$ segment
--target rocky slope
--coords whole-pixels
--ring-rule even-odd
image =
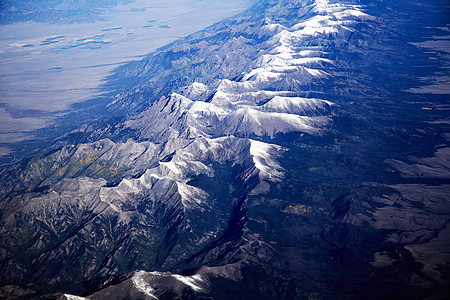
[[[440,8],[443,2],[393,2],[305,0],[291,1],[259,1],[251,10],[177,42],[116,73],[116,80],[134,81],[133,87],[116,96],[107,107],[114,114],[126,114],[122,120],[85,126],[62,137],[45,152],[2,172],[0,276],[4,297],[59,297],[73,300],[82,295],[90,299],[256,298],[317,299],[446,298],[450,256],[447,224],[449,219],[449,157],[448,96],[437,93],[412,93],[424,77],[445,73],[449,58],[441,50],[431,53],[413,44],[432,34],[444,36]],[[414,14],[418,6],[424,7],[420,13]]]

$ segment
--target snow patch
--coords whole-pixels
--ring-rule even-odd
[[[276,96],[270,100],[260,107],[264,111],[284,113],[299,114],[316,115],[320,115],[327,107],[332,105],[332,103],[328,101],[313,98],[291,97],[286,97]]]
[[[70,300],[87,300],[88,298],[77,296],[69,294],[64,294],[63,297],[64,295],[65,299]]]
[[[194,187],[182,182],[176,181],[178,192],[180,195],[182,199],[182,203],[184,207],[188,207],[190,203],[195,203],[199,204],[202,202],[201,200],[206,198],[207,196],[206,192],[199,188]]]
[[[133,275],[132,280],[134,287],[146,295],[154,299],[159,299],[152,293],[154,293],[154,289],[147,283],[143,277],[147,273],[144,271],[138,271]]]
[[[262,136],[266,135],[272,138],[279,133],[296,132],[294,131],[305,132],[311,134],[315,134],[320,131],[319,127],[322,126],[330,121],[330,119],[326,117],[315,117],[301,116],[289,113],[267,112],[260,111],[252,108],[246,108],[244,109],[239,109],[234,113],[229,115],[228,117],[226,129],[229,133],[236,133],[243,134],[247,136],[254,134],[258,136]]]
[[[190,287],[195,291],[201,291],[204,289],[199,286],[198,285],[199,282],[203,282],[204,280],[198,274],[191,276],[184,276],[175,274],[171,276],[182,282],[186,285]]]
[[[182,174],[182,170],[172,161],[168,161],[170,162],[160,162],[160,165],[162,165],[169,169],[171,171],[175,174],[180,175]]]
[[[273,144],[270,144],[250,139],[250,154],[252,155],[255,166],[260,172],[260,177],[267,177],[275,181],[283,177],[282,167],[271,157],[283,150],[281,146]]]

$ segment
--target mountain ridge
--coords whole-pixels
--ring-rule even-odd
[[[94,140],[70,144],[31,159],[23,168],[12,187],[3,179],[1,230],[2,284],[32,282],[37,285],[63,286],[60,292],[87,295],[91,300],[109,297],[141,299],[199,298],[210,297],[221,299],[231,295],[241,298],[359,298],[422,298],[445,289],[448,260],[445,233],[449,215],[446,184],[425,185],[421,173],[407,170],[404,156],[447,148],[450,141],[430,127],[415,125],[423,131],[406,131],[401,123],[411,124],[410,117],[417,109],[401,101],[396,83],[372,77],[374,70],[366,70],[367,65],[380,65],[375,52],[400,34],[380,30],[392,25],[369,13],[378,11],[371,6],[344,4],[338,1],[268,1],[258,3],[253,16],[244,14],[162,49],[119,75],[138,79],[135,88],[116,96],[107,108],[114,112],[126,110],[129,115],[112,126],[94,128],[84,127],[71,135],[84,132]],[[417,158],[417,162],[436,168],[435,174],[446,170],[445,165]],[[430,141],[427,132],[435,132],[431,150],[416,141]],[[430,260],[427,255],[436,244],[438,259]],[[394,64],[398,54],[387,51],[382,56],[393,56],[386,62]],[[377,290],[381,281],[385,289]]]

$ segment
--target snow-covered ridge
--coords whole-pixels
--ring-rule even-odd
[[[77,296],[69,294],[64,294],[61,298],[61,299],[72,300],[87,300],[88,298]]]
[[[157,76],[162,75],[158,79],[150,78],[143,85],[151,81],[170,87],[170,91],[156,99],[148,99],[149,103],[141,113],[130,117],[121,125],[135,130],[137,135],[125,142],[114,142],[108,139],[67,147],[48,156],[52,165],[48,172],[53,172],[41,185],[51,185],[47,194],[29,196],[34,198],[27,202],[26,219],[38,220],[58,236],[62,236],[48,215],[58,216],[61,224],[67,224],[67,217],[58,215],[64,209],[74,215],[74,226],[84,225],[83,212],[91,218],[86,223],[111,217],[122,227],[135,226],[129,240],[135,243],[143,233],[140,226],[141,222],[151,230],[154,222],[163,228],[161,235],[152,237],[151,252],[156,248],[165,231],[173,227],[195,244],[205,245],[218,240],[215,234],[201,234],[215,231],[198,220],[191,221],[200,215],[216,219],[217,201],[231,208],[236,203],[233,195],[224,194],[225,201],[214,193],[215,186],[205,185],[211,180],[225,178],[223,186],[226,192],[238,187],[244,201],[246,195],[256,195],[270,191],[271,182],[280,182],[285,175],[281,155],[288,150],[276,144],[277,137],[285,133],[294,132],[319,135],[331,124],[333,103],[319,96],[309,97],[310,86],[323,82],[335,64],[327,43],[346,43],[354,23],[367,17],[358,7],[334,4],[322,1],[286,1],[290,9],[298,9],[298,17],[287,21],[275,15],[254,21],[250,18],[237,19],[235,24],[225,31],[223,40],[210,33],[211,40],[197,41],[192,45],[176,45],[166,58],[175,57]],[[137,272],[132,278],[133,286],[148,298],[158,298],[157,286],[151,280],[170,280],[198,292],[205,288],[201,277]],[[201,71],[197,77],[181,76],[170,82],[164,81],[173,66],[183,64]],[[158,61],[153,64],[147,63],[137,69],[145,76]],[[174,246],[172,256],[167,264],[183,258]],[[137,85],[125,96],[137,93],[145,87]],[[240,224],[245,224],[245,217],[238,215]],[[208,77],[207,73],[220,69],[214,76]],[[162,264],[154,259],[148,266]],[[122,102],[118,97],[111,107]],[[115,262],[110,260],[111,268],[116,268]],[[41,172],[36,163],[36,173]],[[10,222],[16,221],[11,215]]]
[[[182,290],[185,288],[191,289],[195,292],[200,292],[204,291],[207,286],[207,282],[198,274],[190,276],[185,276],[177,274],[173,274],[169,272],[161,272],[155,271],[153,272],[139,271],[135,272],[131,279],[134,287],[139,291],[152,299],[158,299],[158,292],[151,286],[152,282],[156,285],[159,286],[166,284],[169,284],[177,290]]]
[[[335,105],[327,100],[308,97],[306,91],[312,82],[320,82],[334,62],[328,52],[327,42],[345,42],[346,36],[355,22],[369,17],[356,6],[336,4],[321,0],[289,4],[292,8],[298,6],[298,18],[289,25],[275,18],[266,18],[253,24],[244,18],[228,30],[235,33],[240,31],[247,36],[218,41],[212,47],[209,42],[194,41],[196,45],[201,43],[203,52],[199,54],[209,58],[209,50],[222,55],[218,60],[225,61],[229,55],[234,59],[233,52],[237,49],[253,49],[256,57],[239,68],[245,71],[236,79],[223,78],[210,81],[197,78],[187,85],[174,87],[171,93],[153,102],[141,113],[126,120],[125,125],[138,131],[138,141],[130,140],[124,143],[114,143],[107,139],[80,145],[74,150],[66,147],[57,155],[55,165],[56,173],[47,184],[64,176],[85,170],[89,171],[87,175],[101,179],[106,168],[114,179],[121,173],[121,179],[112,186],[101,187],[100,200],[115,211],[121,213],[121,201],[145,191],[151,194],[156,189],[175,192],[171,205],[181,203],[183,207],[200,208],[209,197],[206,192],[188,183],[197,175],[215,176],[211,163],[241,165],[248,174],[243,174],[242,178],[256,177],[261,181],[279,181],[283,176],[283,169],[277,159],[286,149],[272,143],[259,141],[263,137],[272,139],[281,133],[298,132],[310,134],[320,134],[330,123],[331,108]],[[179,53],[184,53],[179,44],[174,47]],[[259,40],[249,41],[251,36],[257,36]],[[66,163],[57,164],[64,161],[70,156]],[[229,46],[221,48],[225,44]]]
[[[324,99],[308,98],[304,84],[322,80],[333,62],[326,46],[326,41],[344,40],[345,34],[363,13],[357,13],[359,8],[353,6],[335,5],[321,1],[312,3],[309,7],[299,6],[299,19],[290,26],[266,19],[262,23],[265,29],[244,22],[241,29],[251,34],[252,29],[258,36],[262,32],[270,36],[246,45],[244,49],[258,48],[257,55],[240,68],[245,71],[237,79],[223,78],[210,81],[199,78],[183,86],[174,87],[171,93],[153,102],[141,113],[127,120],[124,125],[137,130],[136,140],[115,143],[107,139],[75,146],[68,146],[50,156],[52,175],[46,178],[42,185],[53,184],[50,193],[29,202],[29,211],[35,219],[42,219],[43,203],[51,198],[56,213],[59,204],[87,208],[97,214],[110,213],[119,216],[120,221],[127,224],[132,213],[127,210],[126,203],[131,199],[135,202],[141,201],[140,195],[145,195],[147,209],[152,212],[158,205],[180,214],[187,213],[191,210],[207,211],[211,208],[210,197],[206,191],[189,183],[200,175],[214,177],[217,166],[226,165],[238,166],[243,173],[236,179],[257,187],[249,193],[255,194],[267,191],[268,182],[278,182],[285,173],[279,158],[283,152],[290,151],[275,144],[277,135],[289,132],[300,132],[310,134],[320,134],[330,123],[331,110],[334,104]],[[233,53],[227,53],[228,49],[240,49],[245,39],[227,39],[224,43],[237,43],[224,49],[222,61],[229,55],[234,59]],[[204,59],[209,58],[208,47],[204,46]],[[107,184],[109,174],[114,181]],[[231,29],[237,32],[240,25]],[[221,45],[214,45],[215,52]],[[93,177],[98,179],[87,179],[83,176]]]
[[[270,179],[275,180],[283,177],[282,168],[278,163],[273,157],[279,152],[283,150],[283,148],[277,145],[269,144],[254,140],[250,140],[251,144],[250,149],[250,153],[252,156],[255,166],[260,172],[260,177],[267,177]]]
[[[176,88],[168,95],[150,104],[146,110],[125,122],[126,126],[138,130],[140,140],[160,144],[157,167],[146,170],[140,178],[127,181],[127,189],[124,181],[115,189],[134,191],[152,188],[154,180],[170,180],[175,183],[184,206],[199,205],[207,196],[204,192],[187,184],[193,175],[204,174],[214,177],[214,171],[208,164],[212,161],[223,163],[227,161],[240,164],[252,163],[261,180],[278,181],[283,175],[283,169],[275,160],[284,150],[279,146],[258,141],[258,137],[276,137],[279,133],[300,132],[318,135],[330,122],[330,110],[334,104],[329,101],[305,96],[305,86],[328,76],[327,69],[335,64],[327,50],[327,42],[344,43],[353,23],[369,18],[358,6],[318,0],[307,2],[290,3],[290,7],[298,5],[298,20],[288,26],[265,18],[260,26],[253,26],[245,20],[233,26],[229,31],[250,35],[267,36],[259,44],[246,37],[237,35],[223,44],[218,60],[223,60],[239,48],[258,47],[256,58],[241,67],[246,70],[240,78],[231,80],[226,78],[209,81],[195,80],[190,84]],[[207,56],[210,47],[217,54],[221,42],[213,46],[208,42],[198,40],[193,43]],[[176,53],[194,49],[187,43],[173,46]],[[161,159],[170,154],[170,159]]]
[[[174,93],[152,104],[148,109],[132,120],[128,121],[128,126],[140,130],[142,138],[151,140],[162,133],[163,129],[171,128],[173,134],[193,138],[197,136],[218,137],[227,135],[248,136],[274,136],[280,132],[299,131],[315,134],[320,132],[321,127],[329,122],[328,110],[333,104],[326,100],[305,98],[300,96],[306,85],[328,76],[327,69],[335,63],[327,55],[327,42],[345,42],[346,34],[352,31],[352,24],[370,17],[362,11],[360,7],[321,0],[311,1],[305,8],[304,3],[292,3],[291,6],[299,5],[299,13],[298,22],[288,27],[265,18],[262,29],[245,22],[239,25],[243,33],[261,35],[261,30],[268,36],[265,40],[253,46],[258,49],[256,57],[241,68],[248,70],[238,79],[230,80],[225,78],[206,83],[194,82],[190,85],[177,89],[182,94]],[[241,37],[226,41],[235,44],[234,49],[249,47],[248,38]],[[228,58],[228,48],[224,47],[221,54]],[[218,45],[211,47],[217,53]],[[165,126],[153,126],[157,122]]]
[[[153,299],[158,299],[154,294],[154,289],[147,283],[143,277],[146,274],[145,271],[138,271],[140,272],[136,272],[132,278],[132,281],[135,288],[146,295],[147,296]]]

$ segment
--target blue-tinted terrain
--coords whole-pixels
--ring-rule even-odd
[[[133,0],[100,0],[76,1],[41,0],[37,1],[23,0],[5,0],[0,3],[0,24],[8,24],[20,22],[33,21],[58,24],[65,23],[94,22],[102,19],[101,10],[111,8],[121,4],[130,4]]]
[[[111,86],[102,88],[106,77],[117,67],[128,62],[140,59],[145,55],[181,37],[194,32],[245,9],[249,5],[247,1],[229,1],[225,3],[218,1],[208,1],[207,6],[201,1],[174,0],[168,1],[134,1],[2,1],[0,9],[0,117],[3,121],[0,125],[0,162],[17,161],[46,145],[51,139],[67,132],[86,122],[109,115],[103,108],[116,91]],[[70,121],[58,121],[58,118],[75,111],[76,115],[72,116]]]
[[[269,0],[256,2],[246,10],[195,33],[180,38],[148,54],[116,67],[99,85],[104,93],[53,111],[62,114],[47,120],[52,126],[31,123],[43,120],[33,106],[18,108],[6,103],[2,109],[39,129],[35,133],[47,144],[15,143],[22,146],[21,159],[3,165],[0,180],[0,292],[3,297],[54,299],[239,299],[448,299],[450,295],[450,96],[450,7],[445,0],[342,1],[338,0]],[[115,33],[121,34],[127,26],[117,23],[75,38],[63,33],[37,40],[59,53],[70,53],[59,47],[75,46],[73,52],[90,47],[113,47]],[[149,16],[136,29],[174,31],[174,24]],[[71,72],[60,64],[46,67],[47,72]],[[114,53],[126,57],[128,47]],[[95,44],[110,38],[111,44]],[[30,41],[19,45],[37,45]]]

